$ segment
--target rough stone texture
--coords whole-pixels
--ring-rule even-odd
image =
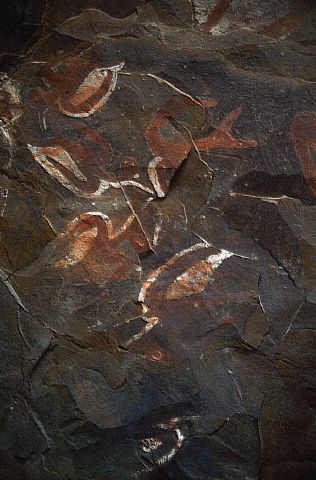
[[[0,3],[3,15],[0,38],[2,49],[0,153],[0,277],[1,336],[0,341],[0,480],[47,480],[316,480],[315,392],[316,296],[316,60],[315,3],[301,0],[81,0],[7,1]]]

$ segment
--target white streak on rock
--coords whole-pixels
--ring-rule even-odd
[[[8,189],[0,186],[0,197],[4,200],[1,202],[0,209],[0,216],[3,217],[5,210],[7,202],[8,194]]]
[[[148,176],[156,192],[158,197],[161,198],[165,197],[166,193],[164,192],[160,183],[159,180],[157,169],[157,167],[162,160],[163,160],[162,157],[156,157],[151,161],[149,162],[148,169]]]
[[[108,236],[109,240],[113,240],[119,236],[127,230],[127,229],[134,220],[135,219],[135,215],[130,215],[125,222],[120,228],[118,231],[114,231],[113,225],[112,221],[107,215],[100,212],[87,212],[86,215],[97,216],[101,217],[106,222],[108,229]]]
[[[218,268],[224,260],[234,255],[234,254],[230,252],[225,250],[221,250],[218,254],[210,255],[205,261],[211,264],[212,266],[212,270],[214,270]],[[177,280],[181,280],[187,277],[188,276],[187,271],[182,274],[175,279]]]
[[[132,344],[137,341],[141,338],[157,324],[159,320],[158,317],[152,317],[147,319],[145,318],[143,319],[147,322],[146,324],[140,331],[140,332],[134,335],[128,340],[124,343],[124,348],[128,347]]]
[[[254,195],[245,193],[237,192],[230,192],[229,195],[234,197],[237,196],[259,199],[266,202],[271,203],[277,204],[278,201],[287,200],[296,200],[295,198],[284,195],[274,197],[270,196],[266,196]]]
[[[201,103],[196,99],[189,94],[183,91],[170,82],[154,74],[148,73],[128,72],[119,72],[119,74],[128,76],[137,75],[141,77],[148,77],[152,78],[158,82],[160,84],[164,84],[179,94],[188,98],[193,102],[198,105],[202,107],[203,107],[202,103]]]
[[[207,259],[208,262],[212,263],[214,269],[218,268],[224,260],[234,255],[233,253],[225,250],[221,250],[218,254],[210,255]]]
[[[222,264],[224,260],[234,255],[234,254],[225,250],[221,250],[219,253],[211,255],[204,260],[201,260],[195,263],[186,270],[173,281],[166,292],[166,299],[170,300],[201,293],[205,290],[213,274],[214,270],[218,268]]]
[[[154,246],[157,246],[158,244],[159,236],[161,229],[163,221],[161,216],[155,226],[153,238],[153,242],[152,242]]]
[[[9,280],[8,276],[4,270],[0,268],[0,278],[11,294],[15,299],[17,303],[23,310],[27,311],[21,299]]]
[[[184,437],[179,429],[177,428],[175,431],[175,433],[177,437],[177,441],[176,446],[172,449],[167,454],[160,458],[157,462],[160,466],[161,465],[168,463],[174,456],[178,451],[182,445],[184,440]]]
[[[175,91],[180,94],[187,97],[188,98],[200,106],[202,106],[202,104],[193,97],[187,93],[183,91],[170,82],[162,78],[150,73],[146,73],[148,74],[142,74],[155,79],[158,83],[162,84],[162,83],[168,86]]]
[[[123,186],[129,186],[137,188],[154,195],[154,191],[138,182],[131,180],[126,180],[118,182],[109,181],[103,180],[101,180],[100,185],[98,189],[95,193],[96,196],[98,196],[102,194],[102,193],[110,188],[114,188],[119,189]]]
[[[7,130],[7,128],[6,126],[2,126],[0,129],[4,138],[5,141],[9,147],[11,151],[14,144],[14,140],[13,139]]]
[[[49,448],[52,444],[52,441],[48,434],[47,433],[45,428],[43,424],[38,416],[31,407],[28,402],[24,399],[25,406],[33,420],[35,424],[45,439]]]

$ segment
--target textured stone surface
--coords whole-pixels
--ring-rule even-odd
[[[314,2],[298,0],[191,0],[56,0],[2,3],[4,18],[1,35],[0,158],[0,300],[1,322],[0,355],[0,480],[219,480],[312,480],[316,478],[315,408],[316,280],[316,47]]]

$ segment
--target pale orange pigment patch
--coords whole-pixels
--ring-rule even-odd
[[[77,166],[75,162],[66,150],[59,146],[49,146],[45,147],[35,147],[35,149],[29,148],[32,152],[34,157],[41,163],[41,157],[47,157],[61,165],[73,174],[77,178],[82,181],[87,181],[87,179],[82,173]],[[52,167],[51,167],[53,172],[53,165]]]
[[[162,352],[158,350],[156,351],[155,351],[151,354],[151,358],[154,360],[158,361],[162,360],[163,356]]]
[[[103,78],[103,82],[98,87],[100,79],[92,85],[82,85],[75,94],[71,96],[68,102],[63,101],[59,101],[58,104],[60,111],[66,115],[72,117],[79,117],[77,118],[87,117],[103,106],[114,89],[116,81],[114,81],[113,72],[109,71],[107,76]]]
[[[187,296],[200,293],[204,291],[212,275],[213,269],[213,264],[207,260],[203,260],[191,267],[183,274],[176,279],[170,286],[167,290],[166,295],[166,299],[169,300],[178,299]]]
[[[50,176],[55,178],[61,185],[79,196],[85,196],[89,197],[96,194],[100,185],[100,181],[104,179],[111,180],[110,176],[106,169],[110,162],[112,155],[112,151],[110,145],[101,135],[73,120],[68,120],[74,130],[80,134],[80,142],[55,136],[53,144],[39,146],[27,145],[34,158],[46,171]]]
[[[69,98],[68,102],[64,101],[58,103],[60,111],[68,116],[77,117],[83,117],[88,116],[103,106],[115,85],[114,84],[113,72],[109,71],[107,75],[102,77],[101,72],[97,76],[97,72],[101,69],[97,69],[90,73],[83,83],[73,95]],[[90,81],[85,83],[88,77],[90,77]]]
[[[69,99],[69,103],[74,106],[78,106],[87,100],[93,95],[98,92],[98,91],[102,86],[104,82],[106,83],[108,88],[112,78],[112,72],[104,73],[103,69],[93,69],[84,80],[75,93]]]
[[[209,248],[209,245],[203,243],[199,243],[192,246],[177,253],[165,263],[153,271],[147,278],[142,285],[138,298],[139,302],[145,304],[145,299],[147,292],[157,280],[157,279],[165,270],[169,269],[172,265],[178,261],[178,259],[197,250]]]
[[[44,82],[50,89],[45,94],[47,102],[67,116],[77,118],[84,118],[93,114],[105,104],[115,88],[117,80],[117,72],[124,66],[122,64],[106,68],[101,68],[96,66],[97,61],[86,61],[79,57],[64,57],[58,62],[43,69],[42,74]]]
[[[123,249],[119,248],[116,241],[109,239],[108,224],[107,219],[97,215],[88,213],[82,214],[75,220],[69,224],[66,232],[60,236],[56,245],[56,251],[59,258],[55,263],[55,267],[66,269],[74,269],[78,272],[83,272],[85,280],[92,280],[98,282],[104,282],[104,279],[118,280],[124,278],[128,278],[135,267],[136,263],[126,255]],[[60,258],[61,251],[65,256]]]
[[[66,233],[62,234],[62,238],[67,241],[68,251],[67,255],[63,258],[55,263],[55,266],[61,268],[66,268],[74,265],[77,263],[82,262],[92,247],[94,241],[98,235],[98,226],[96,223],[92,223],[87,215],[82,214],[79,218],[68,224]]]
[[[97,227],[93,227],[93,228],[73,237],[73,242],[70,247],[70,251],[68,255],[60,261],[56,262],[55,266],[61,268],[66,268],[84,260],[85,257],[92,246],[93,241],[96,237],[98,233]]]
[[[218,102],[214,100],[205,98],[206,99],[199,99],[199,101],[202,105],[206,107],[210,107],[218,105]]]
[[[120,236],[124,234],[128,228],[133,222],[136,216],[132,215],[127,218],[127,219],[125,223],[116,231],[114,231],[113,224],[111,220],[110,219],[106,221],[107,226],[108,230],[108,237],[110,241],[116,239]]]

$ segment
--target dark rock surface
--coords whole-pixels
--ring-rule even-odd
[[[1,323],[0,352],[0,480],[311,480],[316,479],[316,354],[316,57],[315,2],[298,0],[30,0],[2,1],[0,123],[0,301]]]

